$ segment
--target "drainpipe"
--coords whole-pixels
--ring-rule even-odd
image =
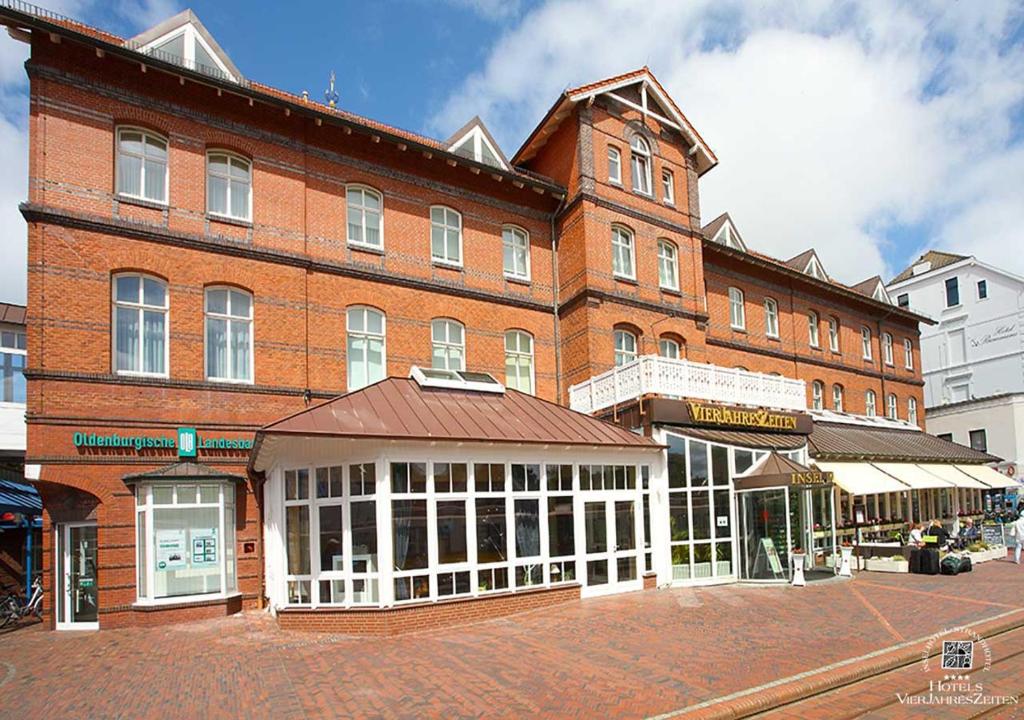
[[[550,234],[552,257],[552,299],[556,381],[556,401],[561,405],[562,379],[559,307],[560,300],[559,289],[558,239],[556,224],[556,219],[565,206],[567,195],[562,195],[558,205],[550,217]]]

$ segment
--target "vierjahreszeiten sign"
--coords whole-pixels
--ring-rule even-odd
[[[761,408],[746,408],[695,402],[687,402],[686,404],[690,420],[693,425],[707,425],[748,430],[763,430],[787,432],[796,432],[798,428],[799,415]]]

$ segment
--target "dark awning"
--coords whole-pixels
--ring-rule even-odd
[[[813,470],[775,452],[771,452],[744,474],[734,478],[734,486],[737,491],[771,487],[789,486],[810,487],[823,487],[832,485],[832,473]]]
[[[811,458],[832,461],[872,461],[982,464],[999,461],[998,457],[947,441],[914,428],[871,427],[852,423],[831,423],[816,421],[808,442]]]
[[[0,480],[0,512],[9,512],[32,516],[41,515],[42,509],[42,502],[39,494],[33,486],[9,480]]]
[[[125,475],[122,480],[127,484],[149,481],[175,482],[213,480],[233,480],[237,482],[242,482],[246,480],[243,476],[223,471],[207,465],[193,462],[179,462],[158,468],[153,470]]]

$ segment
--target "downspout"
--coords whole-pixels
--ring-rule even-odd
[[[567,195],[562,195],[558,205],[550,217],[550,234],[552,257],[552,298],[555,359],[556,402],[561,404],[562,382],[560,330],[559,305],[560,301],[559,288],[558,239],[556,219],[565,206]]]

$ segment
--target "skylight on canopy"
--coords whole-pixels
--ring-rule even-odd
[[[434,368],[422,368],[418,366],[411,366],[410,375],[421,387],[429,387],[462,390],[494,393],[503,394],[506,388],[489,373],[473,371],[462,371]]]

